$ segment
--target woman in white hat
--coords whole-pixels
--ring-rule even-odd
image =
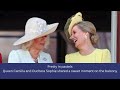
[[[88,21],[84,21],[82,17],[82,14],[79,12],[77,13],[68,19],[64,29],[65,31],[66,37],[67,35],[68,40],[71,40],[74,44],[76,49],[77,48],[78,50],[79,51],[74,53],[68,54],[65,56],[65,62],[68,63],[110,63],[111,61],[111,55],[109,50],[107,49],[99,49],[94,47],[95,44],[97,44],[98,38],[98,36],[96,32],[96,28],[95,28],[94,24]]]
[[[8,59],[8,63],[51,63],[53,62],[51,57],[50,54],[43,52],[43,49],[46,48],[49,42],[49,40],[47,39],[49,39],[48,35],[53,32],[57,29],[59,23],[55,23],[48,25],[47,24],[45,20],[37,17],[33,17],[29,19],[26,24],[25,29],[25,35],[15,42],[13,45],[21,45],[21,49],[16,50],[12,50],[9,55]]]

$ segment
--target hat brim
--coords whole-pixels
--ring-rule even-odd
[[[35,33],[27,34],[22,37],[16,41],[13,45],[19,45],[32,40],[36,38],[44,36],[54,32],[57,28],[59,23],[55,23],[47,25],[47,31],[41,34]]]

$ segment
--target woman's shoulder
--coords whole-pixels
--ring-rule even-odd
[[[73,52],[75,53],[66,54],[65,59],[65,63],[70,63],[75,61],[72,60],[78,60],[79,56],[78,58],[79,54],[79,52]]]
[[[110,49],[98,49],[98,51],[101,51],[101,55],[99,52],[98,57],[101,57],[101,62],[104,63],[111,63],[111,54],[109,50]]]
[[[97,48],[96,53],[98,56],[107,57],[107,56],[110,57],[111,55],[110,51],[108,50],[110,49],[98,49]]]
[[[50,54],[42,51],[40,54],[42,54],[40,55],[50,56]]]
[[[76,52],[72,53],[66,54],[66,56],[75,56],[79,54],[79,52]]]
[[[25,50],[19,49],[15,50],[13,50],[9,53],[20,53],[25,52]]]
[[[110,52],[109,49],[96,49],[96,52],[108,53]]]
[[[28,52],[27,50],[20,49],[16,49],[18,50],[12,50],[10,53],[10,55],[15,55],[18,56],[16,55],[20,56],[24,56],[29,53]]]

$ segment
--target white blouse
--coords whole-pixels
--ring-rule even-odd
[[[12,50],[9,55],[8,59],[8,63],[35,63],[28,50],[24,50],[21,49],[17,50]],[[50,55],[51,54],[46,53],[42,51],[41,53],[40,51],[38,58],[37,57],[38,63],[53,63],[52,59]]]

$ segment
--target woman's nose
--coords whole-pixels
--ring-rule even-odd
[[[73,39],[73,35],[71,35],[69,39],[73,40],[71,39]]]
[[[72,44],[73,42],[74,44],[74,38],[72,34],[70,38],[69,38]]]

